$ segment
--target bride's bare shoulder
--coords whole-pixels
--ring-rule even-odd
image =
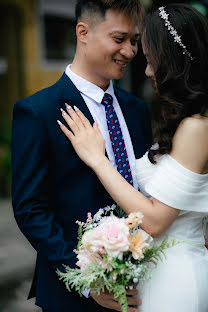
[[[183,119],[177,129],[175,134],[173,138],[173,145],[171,153],[171,156],[182,162],[187,167],[195,172],[202,173],[204,169],[207,165],[208,159],[208,117],[206,116],[194,115],[194,116]]]
[[[200,140],[200,142],[205,144],[208,143],[208,116],[202,116],[198,114],[188,117],[182,120],[179,126],[176,131],[174,138],[174,139],[178,139],[179,135],[181,139],[184,137],[184,139],[192,139],[191,140],[193,144],[193,140]]]

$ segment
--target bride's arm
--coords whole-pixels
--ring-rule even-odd
[[[177,216],[179,212],[179,210],[166,205],[154,198],[151,200],[146,197],[141,193],[139,192],[126,181],[111,164],[105,156],[99,160],[101,161],[97,163],[92,168],[105,188],[118,205],[128,214],[132,212],[139,211],[144,214],[143,224],[141,226],[144,230],[151,234],[154,237],[161,235],[170,226]]]
[[[139,211],[143,213],[144,217],[142,225],[142,228],[153,236],[159,236],[170,226],[179,213],[179,210],[166,205],[163,203],[155,199],[150,200],[140,193],[125,180],[111,164],[105,155],[105,142],[95,122],[93,128],[89,122],[79,110],[75,113],[73,109],[68,109],[69,115],[62,111],[63,116],[72,131],[69,131],[64,125],[59,122],[61,129],[69,139],[78,155],[86,164],[92,168],[105,188],[118,205],[128,214],[132,212]]]

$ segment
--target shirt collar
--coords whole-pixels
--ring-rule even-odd
[[[112,80],[110,82],[108,89],[104,92],[101,88],[87,80],[81,77],[75,73],[71,70],[71,64],[67,66],[65,72],[66,74],[71,80],[77,89],[83,94],[92,99],[98,103],[101,103],[102,100],[105,92],[109,94],[114,98],[115,98],[114,90]]]

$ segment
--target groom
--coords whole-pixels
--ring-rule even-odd
[[[102,101],[105,92],[109,94],[122,131],[132,177],[131,183],[138,188],[135,172],[135,158],[140,158],[151,144],[151,131],[149,115],[145,104],[141,101],[123,90],[113,87],[112,79],[120,79],[123,75],[127,66],[136,54],[139,31],[138,26],[142,11],[139,1],[135,0],[95,0],[79,0],[76,5],[77,25],[76,29],[77,39],[77,50],[72,65],[67,66],[66,71],[56,84],[16,103],[14,107],[12,141],[12,157],[13,179],[12,191],[14,214],[19,227],[37,252],[37,259],[35,271],[29,298],[36,297],[36,304],[45,311],[56,312],[68,312],[72,310],[90,312],[115,310],[119,309],[118,303],[113,299],[111,294],[104,293],[99,296],[92,294],[90,298],[79,297],[75,292],[69,293],[65,288],[63,282],[58,280],[56,269],[64,270],[62,264],[75,266],[76,257],[73,251],[77,242],[77,229],[76,220],[85,221],[89,210],[93,214],[101,208],[114,203],[104,189],[95,175],[77,156],[69,142],[60,129],[57,123],[58,118],[64,123],[60,109],[65,109],[66,103],[72,106],[76,105],[92,123],[96,119],[106,142],[106,153],[112,163],[117,166],[106,122],[106,112]],[[138,302],[137,298],[129,297],[129,305],[135,306]]]

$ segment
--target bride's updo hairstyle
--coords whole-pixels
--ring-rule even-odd
[[[172,139],[181,120],[194,114],[199,114],[203,116],[208,108],[208,22],[206,18],[195,9],[187,5],[179,4],[171,4],[153,11],[146,15],[143,21],[142,36],[143,43],[148,54],[149,62],[154,72],[157,85],[157,92],[160,102],[160,119],[157,124],[155,140],[159,145],[159,150],[150,150],[148,154],[149,159],[152,163],[156,163],[155,156],[169,153],[172,148]],[[171,33],[174,29],[178,33]],[[167,21],[170,23],[168,28]],[[181,37],[177,39],[177,35]],[[163,14],[160,14],[161,10]]]

